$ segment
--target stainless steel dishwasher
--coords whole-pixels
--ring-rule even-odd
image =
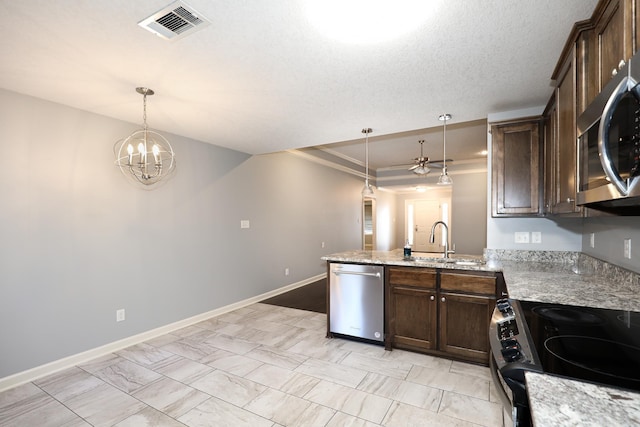
[[[384,266],[353,264],[330,263],[329,294],[329,332],[333,333],[376,341],[383,342],[384,338]]]

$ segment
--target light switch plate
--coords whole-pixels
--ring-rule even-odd
[[[246,229],[250,228],[250,221],[248,220],[241,220],[240,223],[241,229]]]
[[[540,232],[532,232],[531,235],[531,242],[535,244],[539,244],[542,243],[542,233]]]
[[[631,239],[629,238],[625,239],[624,240],[624,258],[629,259],[631,259]]]
[[[595,246],[595,233],[590,233],[590,241],[589,243],[591,248],[594,248]]]

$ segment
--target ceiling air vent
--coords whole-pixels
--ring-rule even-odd
[[[167,40],[176,40],[184,37],[207,26],[211,23],[190,6],[181,1],[176,1],[145,19],[139,22],[138,25]]]

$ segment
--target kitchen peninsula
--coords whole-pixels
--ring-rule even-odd
[[[370,251],[355,251],[339,253],[323,257],[329,264],[327,334],[332,337],[332,323],[337,319],[335,306],[344,293],[332,288],[339,279],[331,270],[331,264],[384,265],[384,288],[375,292],[384,292],[384,344],[386,349],[398,348],[465,361],[488,365],[490,353],[488,335],[489,323],[496,299],[496,267],[479,256],[467,255],[456,255],[447,259],[438,254],[415,254],[405,258],[401,249],[388,252]],[[351,327],[355,332],[366,324],[366,319],[375,315],[364,310],[363,315],[354,317]]]
[[[455,254],[446,262],[440,253],[415,253],[410,259],[405,259],[401,248],[390,251],[348,251],[323,256],[322,260],[330,262],[338,262],[395,266],[420,267],[502,273],[509,298],[559,304],[572,304],[595,308],[616,309],[640,312],[640,275],[578,252],[556,251],[485,250],[484,256]]]
[[[486,250],[482,256],[455,255],[448,261],[431,254],[415,254],[411,259],[404,259],[401,249],[389,252],[353,251],[334,254],[323,257],[327,262],[385,265],[386,333],[385,345],[414,350],[441,356],[473,361],[447,349],[447,333],[442,331],[443,319],[437,317],[438,308],[429,310],[429,304],[441,304],[439,314],[447,312],[446,305],[455,302],[450,297],[459,291],[442,290],[443,279],[446,275],[494,277],[498,298],[506,291],[511,299],[538,303],[552,307],[572,306],[598,310],[621,310],[622,319],[632,328],[637,328],[640,309],[640,275],[578,252]],[[532,417],[536,426],[556,425],[561,426],[576,425],[599,419],[608,419],[612,425],[624,425],[631,419],[637,421],[638,413],[635,409],[640,403],[640,393],[589,382],[578,378],[573,379],[548,373],[527,372],[526,377],[529,404]],[[440,329],[412,341],[398,332],[398,320],[432,326],[440,321]],[[409,304],[402,317],[393,312],[395,306],[417,300],[422,303]],[[411,282],[411,278],[424,278],[422,287],[415,281]],[[394,284],[394,271],[398,271],[400,283]],[[440,338],[440,347],[428,347]],[[441,293],[447,293],[444,304],[440,299]],[[586,401],[593,402],[592,406],[581,404]],[[410,325],[401,326],[411,332]],[[475,287],[475,294],[482,293]]]

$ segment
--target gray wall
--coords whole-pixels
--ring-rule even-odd
[[[597,258],[617,265],[635,272],[640,273],[640,217],[596,217],[584,219],[582,239],[582,251],[585,253]],[[624,258],[624,239],[631,238],[631,259]],[[590,245],[590,234],[594,232],[594,249]]]
[[[376,218],[377,222],[376,227],[376,250],[383,251],[388,251],[397,248],[396,241],[396,225],[397,221],[396,198],[396,194],[380,190],[376,190]]]
[[[247,154],[168,134],[178,156],[177,173],[169,183],[151,192],[132,187],[113,164],[113,143],[140,126],[6,91],[0,90],[0,134],[3,149],[0,158],[0,316],[0,378],[211,310],[324,273],[323,254],[360,247],[360,191],[363,183],[357,178],[285,153],[251,157]],[[116,324],[115,310],[125,307],[127,320]],[[251,229],[240,229],[240,219],[250,219]],[[290,268],[290,275],[285,277],[284,268]]]
[[[486,246],[486,191],[486,171],[477,173],[457,174],[452,176],[454,182],[451,191],[451,243],[455,243],[457,254],[471,254],[482,255],[483,250]],[[395,226],[396,248],[403,247],[405,236],[405,200],[427,198],[430,196],[422,196],[418,193],[398,194],[396,201],[396,222]]]
[[[452,222],[451,226],[452,240],[456,245],[456,253],[461,254],[473,254],[482,255],[487,239],[486,219],[487,209],[487,185],[486,172],[462,174],[455,176],[452,191]]]

